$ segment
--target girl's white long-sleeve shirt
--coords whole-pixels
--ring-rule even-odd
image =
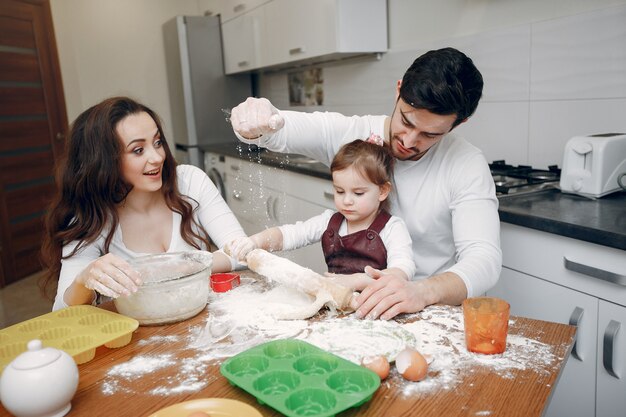
[[[387,268],[398,268],[404,272],[410,280],[414,277],[415,269],[411,245],[411,239],[405,224],[399,217],[391,216],[379,235],[387,251]],[[278,226],[283,236],[283,250],[292,250],[319,242],[328,226],[330,220],[335,211],[331,210],[326,210],[321,214],[304,221],[286,225]],[[345,236],[348,232],[346,219],[344,219],[341,224],[338,232],[340,236]]]
[[[448,133],[418,161],[397,161],[394,169],[395,181],[391,213],[403,219],[410,233],[416,270],[415,278],[419,279],[450,271],[458,275],[466,285],[468,297],[479,295],[491,288],[498,280],[501,269],[502,256],[500,251],[498,204],[493,180],[487,163],[481,151],[463,138]],[[386,116],[345,116],[338,113],[326,112],[305,113],[289,111],[280,111],[285,120],[285,126],[275,134],[262,136],[258,141],[258,145],[277,152],[304,154],[329,165],[339,148],[350,141],[367,138],[373,133],[385,138],[384,125]],[[241,140],[252,143],[257,141],[247,141],[239,136]]]
[[[188,165],[178,165],[177,170],[177,182],[180,193],[187,198],[193,207],[197,207],[194,213],[195,219],[206,231],[215,245],[221,249],[227,243],[236,238],[246,236],[235,216],[225,202],[216,187],[202,170],[196,167]],[[63,260],[53,310],[68,307],[63,298],[67,289],[78,275],[93,261],[107,253],[104,246],[107,229],[92,243],[85,246],[73,256]],[[193,250],[197,250],[184,240],[180,232],[180,226],[182,218],[180,214],[172,212],[173,219],[171,239],[167,252],[175,252]],[[120,224],[115,231],[108,251],[126,260],[148,254],[134,252],[125,246]],[[75,241],[63,247],[63,256],[69,255],[79,242]],[[231,257],[231,263],[234,268],[238,264]]]

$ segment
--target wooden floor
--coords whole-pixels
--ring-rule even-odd
[[[41,273],[37,273],[0,289],[0,328],[4,328],[31,318],[50,312],[52,308],[52,301],[44,298],[41,294],[37,282]]]

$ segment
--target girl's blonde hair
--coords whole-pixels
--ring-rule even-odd
[[[394,158],[390,151],[386,146],[382,146],[362,140],[355,140],[341,147],[332,162],[330,168],[331,173],[353,167],[366,179],[379,186],[383,186],[388,183],[391,185],[393,181],[393,174]],[[381,203],[381,207],[389,212],[389,200],[387,199]]]

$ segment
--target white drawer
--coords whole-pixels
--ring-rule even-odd
[[[514,270],[526,273],[620,305],[626,306],[626,285],[609,282],[593,275],[607,276],[623,280],[626,275],[626,251],[590,243],[503,222],[501,226],[501,243],[503,255],[503,265]]]

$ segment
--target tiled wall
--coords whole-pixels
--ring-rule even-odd
[[[576,135],[606,132],[626,132],[626,6],[617,6],[571,16],[423,44],[417,43],[410,49],[392,50],[379,61],[372,58],[336,63],[324,67],[325,106],[314,108],[289,108],[286,71],[261,75],[260,94],[270,99],[279,109],[337,111],[346,114],[389,114],[393,107],[396,83],[415,57],[430,49],[452,46],[464,51],[473,59],[485,78],[484,96],[474,117],[456,130],[484,151],[488,160],[505,159],[512,164],[530,164],[539,168],[555,164],[562,165],[562,151],[567,140]]]

